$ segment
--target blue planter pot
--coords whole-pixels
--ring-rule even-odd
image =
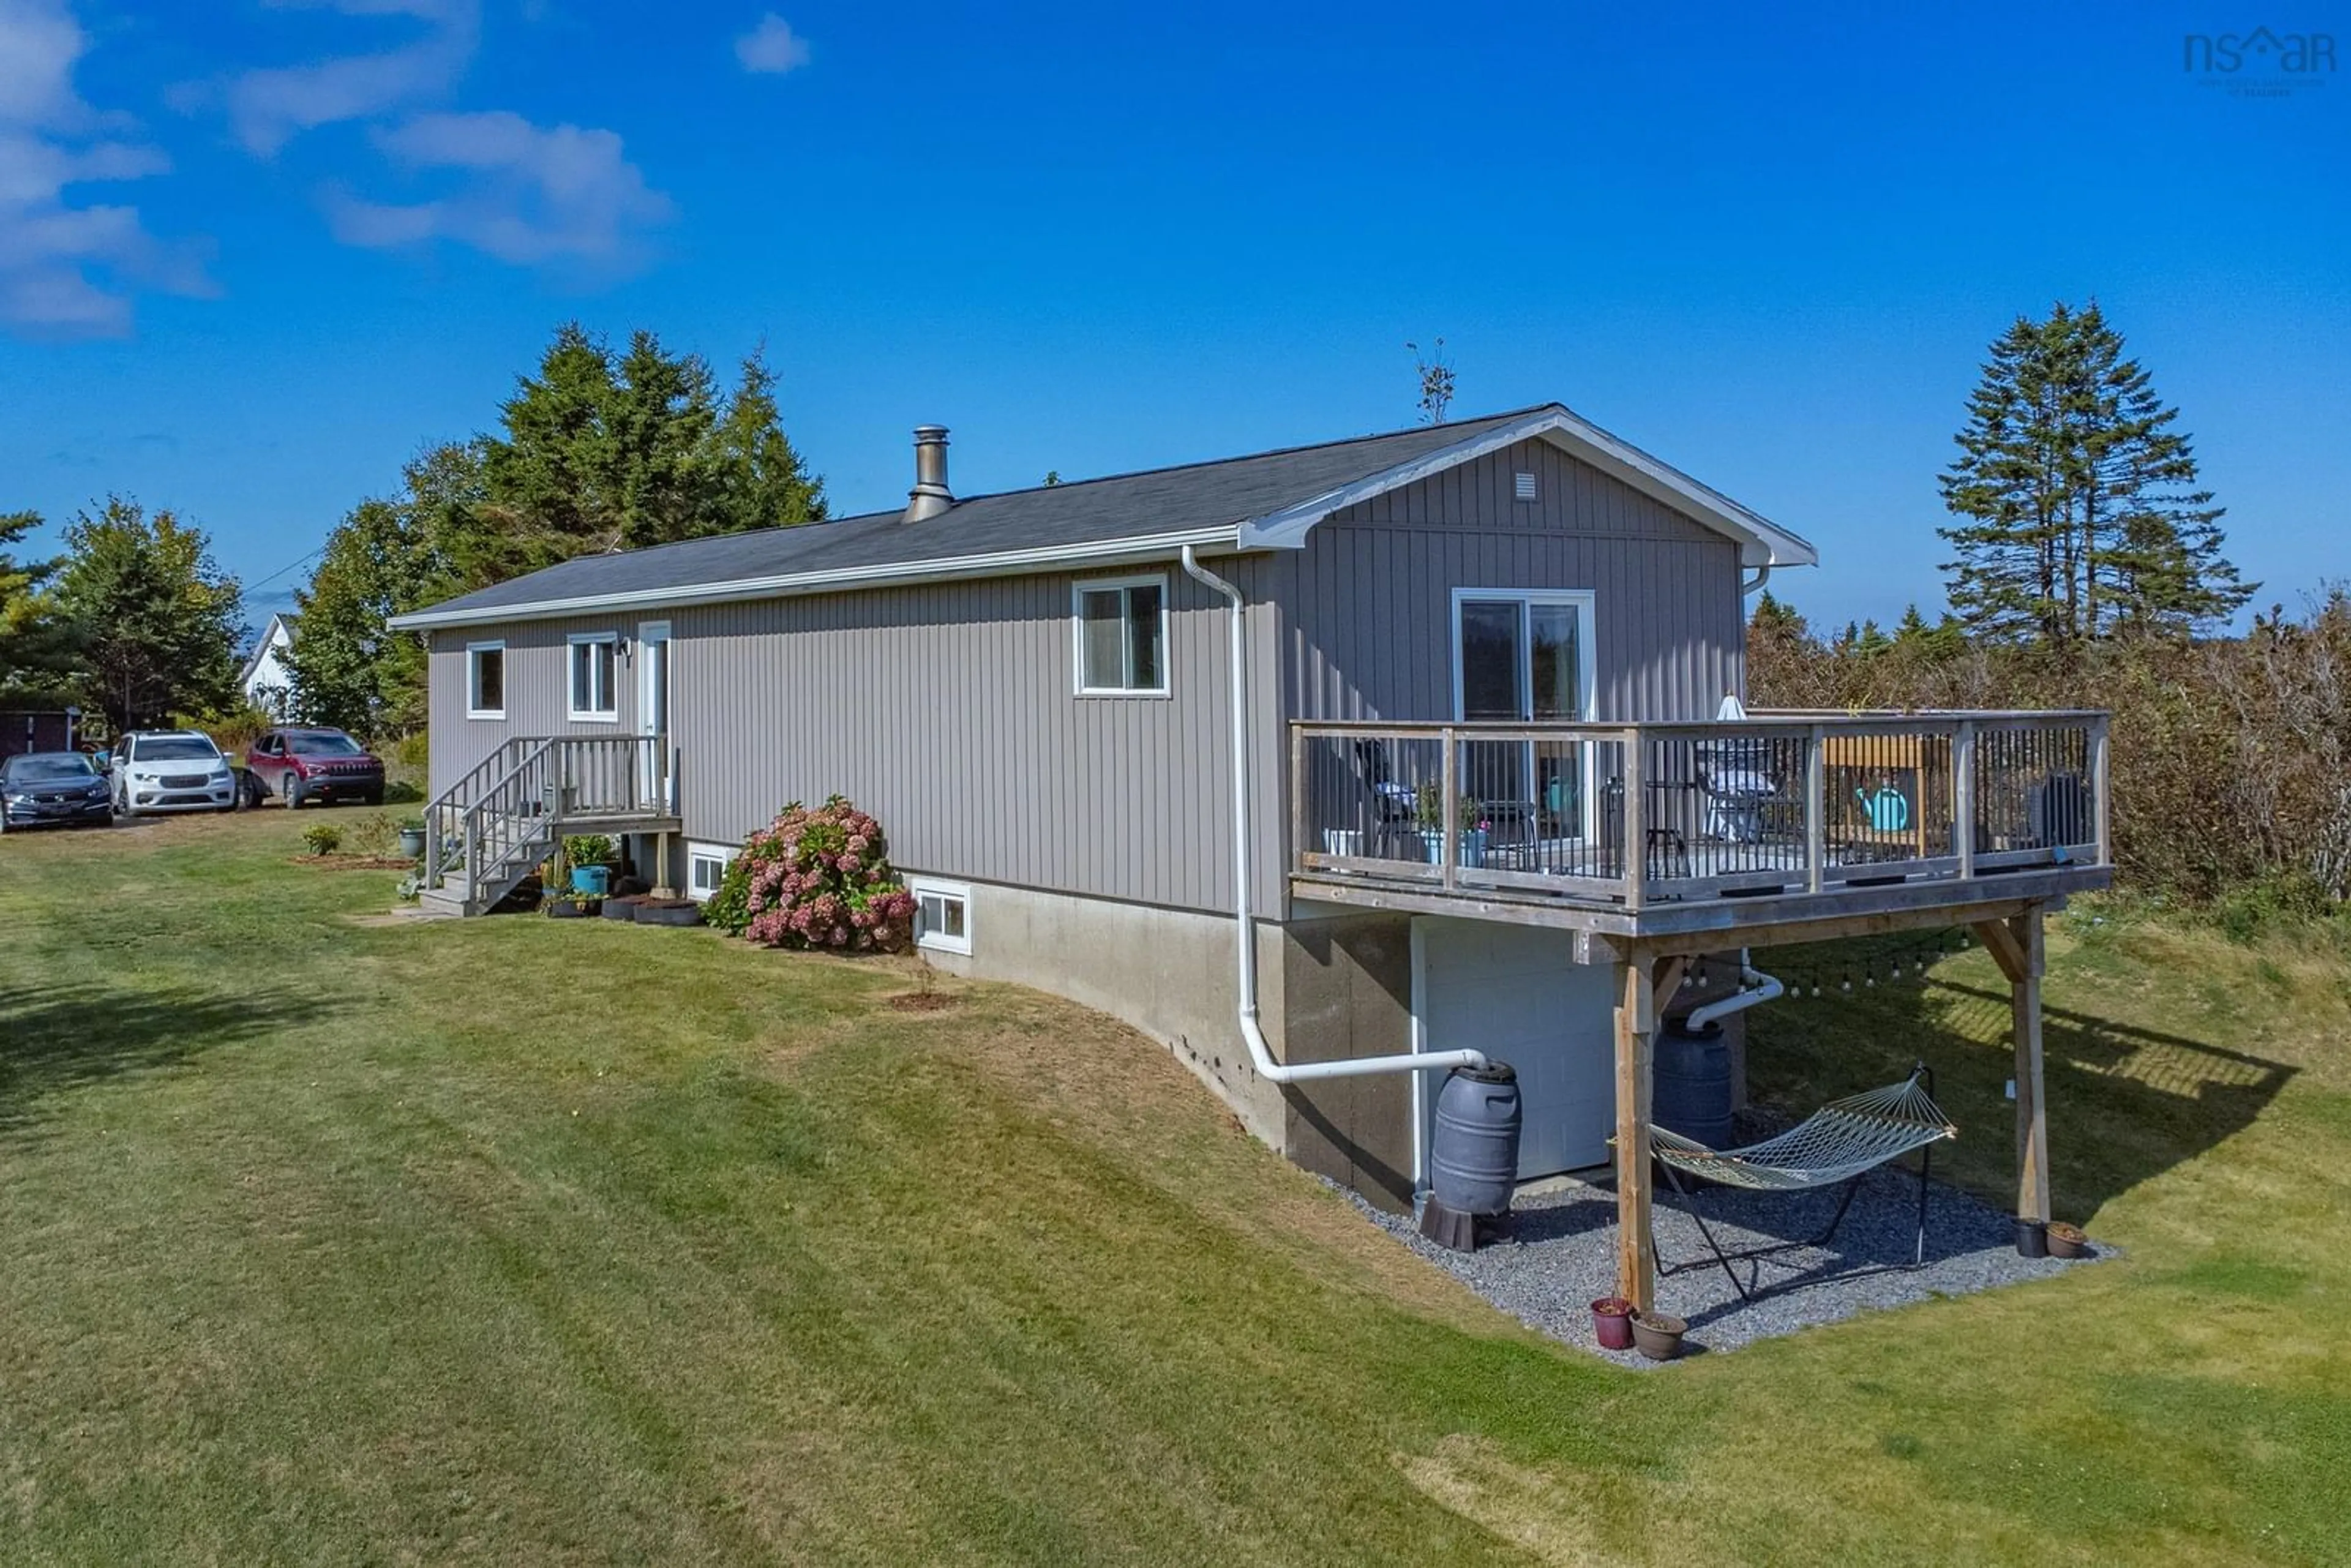
[[[1457,840],[1457,864],[1464,868],[1479,868],[1483,866],[1489,836],[1485,829],[1461,831]],[[1443,833],[1424,831],[1422,835],[1426,861],[1432,864],[1442,864]]]
[[[571,888],[576,892],[601,897],[609,892],[609,868],[602,866],[575,866],[571,872]]]

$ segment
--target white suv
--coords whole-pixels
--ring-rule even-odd
[[[233,810],[236,802],[237,783],[229,764],[210,737],[199,731],[133,732],[119,738],[113,748],[113,792],[116,812],[125,816],[167,811]]]

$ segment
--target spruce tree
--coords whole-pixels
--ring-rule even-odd
[[[2065,646],[2129,629],[2193,630],[2228,618],[2254,592],[2221,553],[2220,509],[2199,486],[2192,447],[2142,364],[2126,355],[2123,340],[2095,303],[2078,312],[2061,301],[2044,321],[2020,317],[1992,345],[1957,442],[1961,456],[1940,478],[1945,505],[1960,521],[1938,531],[1956,551],[1945,569],[1950,602],[1970,632],[1995,640]]]

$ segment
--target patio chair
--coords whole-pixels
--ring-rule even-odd
[[[1425,852],[1418,825],[1418,805],[1416,790],[1395,779],[1384,741],[1365,737],[1354,743],[1359,774],[1368,793],[1371,810],[1366,834],[1366,851],[1374,857],[1421,860]]]
[[[1691,747],[1697,780],[1706,804],[1701,832],[1704,837],[1724,842],[1758,843],[1764,841],[1767,810],[1792,801],[1773,772],[1771,742],[1759,736],[1700,742]]]

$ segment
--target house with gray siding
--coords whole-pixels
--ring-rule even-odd
[[[1050,990],[1117,1016],[1166,1044],[1266,1142],[1383,1203],[1407,1206],[1425,1186],[1436,1071],[1495,1058],[1516,1068],[1525,1107],[1521,1177],[1607,1164],[1645,1123],[1656,1020],[1719,998],[1687,982],[1695,954],[1736,987],[1740,951],[1861,927],[2037,922],[2047,903],[2106,878],[2102,715],[1766,715],[1743,712],[1746,598],[1771,571],[1814,562],[1804,539],[1555,403],[1435,426],[991,496],[954,496],[942,427],[918,428],[908,505],[853,518],[579,559],[396,619],[430,643],[432,902],[465,915],[486,911],[567,831],[617,831],[649,880],[705,896],[738,843],[788,802],[845,794],[879,817],[922,904],[921,947],[944,967]]]

